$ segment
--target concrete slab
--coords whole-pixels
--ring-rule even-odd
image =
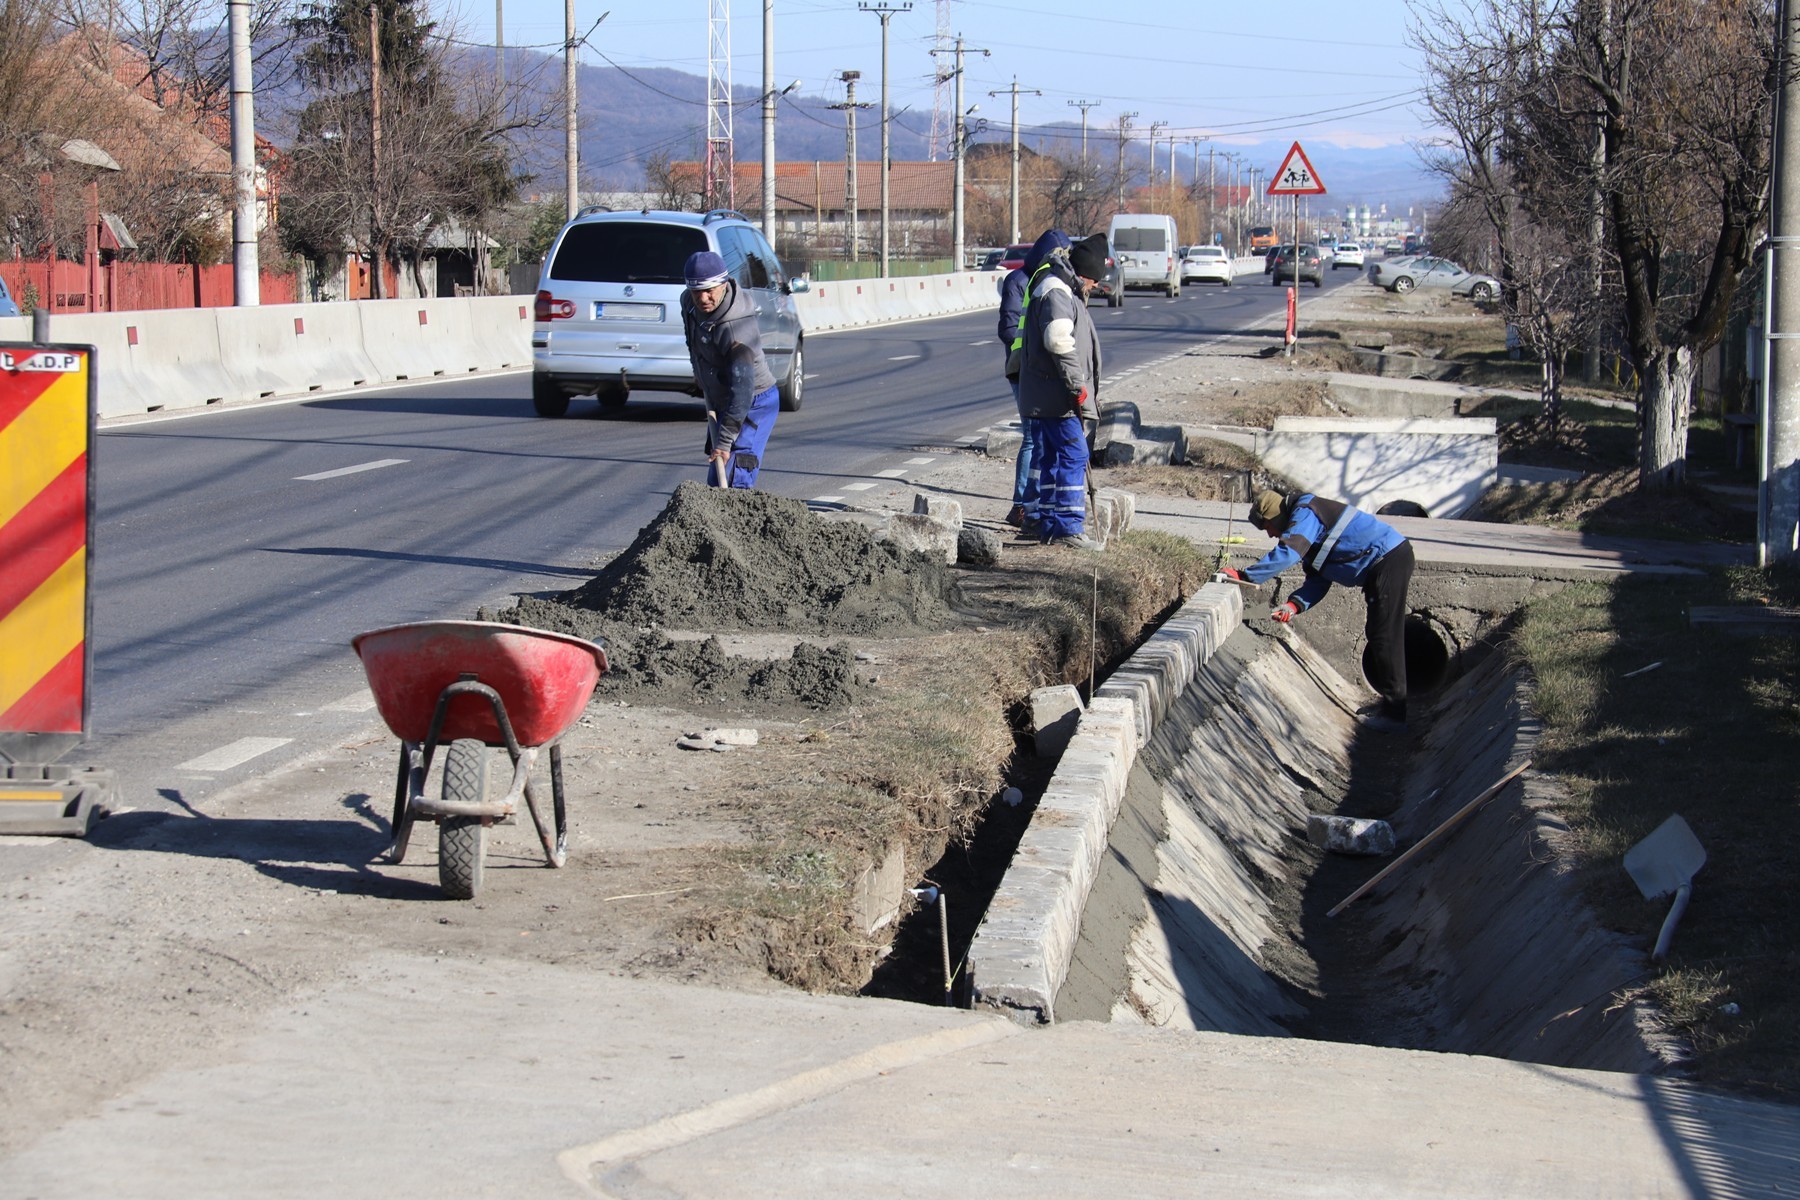
[[[792,994],[744,994],[606,976],[564,967],[393,956],[346,965],[344,981],[271,1013],[263,1033],[221,1050],[217,1066],[162,1075],[48,1136],[0,1169],[0,1196],[48,1199],[109,1195],[155,1200],[254,1195],[266,1200],[593,1197],[915,1197],[926,1195],[1342,1197],[1763,1196],[1800,1189],[1800,1120],[1792,1108],[1710,1095],[1675,1082],[1455,1056],[1079,1022],[1032,1031],[997,1017],[897,1003]]]

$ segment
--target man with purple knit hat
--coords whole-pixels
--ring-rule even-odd
[[[690,360],[709,415],[706,451],[710,482],[734,488],[754,488],[764,451],[779,410],[778,389],[764,357],[752,299],[736,285],[720,255],[710,250],[690,254],[684,269],[686,288],[679,303]]]

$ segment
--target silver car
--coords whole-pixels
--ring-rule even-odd
[[[1372,282],[1393,292],[1406,293],[1417,287],[1448,288],[1453,295],[1466,296],[1478,301],[1489,301],[1499,294],[1499,280],[1489,275],[1469,272],[1453,261],[1428,255],[1381,260],[1370,267],[1369,275]]]
[[[778,387],[781,411],[799,410],[803,392],[803,328],[792,295],[809,290],[805,276],[789,277],[759,229],[739,213],[721,209],[703,214],[668,211],[614,211],[585,208],[561,230],[547,253],[536,297],[533,336],[533,405],[539,416],[564,416],[574,395],[595,394],[603,411],[618,411],[634,390],[701,394],[687,350],[680,309],[686,259],[696,251],[719,252],[739,287],[749,294],[756,310],[762,347]]]

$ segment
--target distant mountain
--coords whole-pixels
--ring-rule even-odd
[[[701,159],[706,149],[706,78],[665,68],[626,71],[610,67],[581,66],[576,77],[580,100],[578,140],[585,185],[598,190],[640,188],[646,162],[659,153],[678,161]],[[1411,146],[1347,150],[1316,141],[1306,151],[1330,193],[1312,201],[1313,212],[1356,204],[1387,205],[1391,215],[1404,215],[1406,207],[1441,196],[1442,182],[1425,170]],[[776,156],[779,161],[843,161],[847,147],[845,112],[831,99],[794,93],[777,102]],[[561,187],[563,141],[560,129],[541,129],[520,141],[525,162],[547,192]],[[761,108],[757,89],[737,87],[733,146],[739,163],[762,161]],[[890,154],[901,162],[927,159],[931,112],[908,110],[894,115],[890,130]],[[531,51],[508,50],[508,78],[536,80],[540,87],[560,88],[561,61]],[[1070,153],[1079,140],[1079,125],[1061,122],[1022,134],[1021,144],[1048,153]],[[1281,165],[1291,140],[1219,146],[1271,172]],[[857,113],[857,153],[863,161],[879,158],[879,114],[869,107]],[[1090,154],[1116,153],[1117,139],[1091,127],[1088,134]],[[1148,168],[1150,153],[1145,141],[1128,143],[1126,159],[1138,172]],[[1177,178],[1184,183],[1193,178],[1193,160],[1187,145],[1177,146]],[[1008,142],[1009,131],[988,127],[970,142]],[[1159,146],[1158,170],[1167,171],[1167,151]],[[1198,158],[1203,173],[1208,155],[1202,143]],[[1222,187],[1225,179],[1222,167],[1216,177]]]

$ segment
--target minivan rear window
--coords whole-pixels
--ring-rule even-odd
[[[1155,252],[1165,251],[1167,247],[1165,231],[1161,228],[1124,226],[1115,230],[1116,239],[1112,249],[1116,251]]]
[[[551,275],[552,279],[589,282],[684,283],[684,263],[691,254],[708,249],[706,233],[698,228],[651,222],[623,221],[601,221],[574,225],[566,231],[555,258]]]

